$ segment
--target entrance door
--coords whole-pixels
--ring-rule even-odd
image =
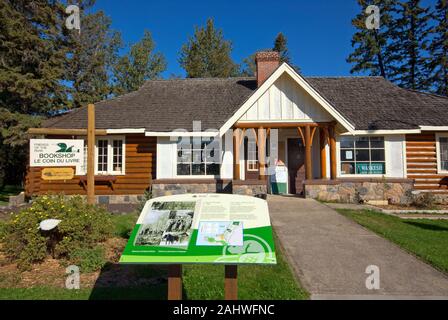
[[[305,148],[302,139],[296,138],[298,139],[288,139],[288,162],[289,184],[289,190],[291,194],[296,194],[303,195],[304,189],[303,183],[305,179]]]

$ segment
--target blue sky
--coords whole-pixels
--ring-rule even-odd
[[[238,1],[234,0],[186,0],[182,1],[170,0],[157,1],[131,0],[98,0],[94,8],[103,10],[112,18],[113,28],[121,32],[125,43],[130,44],[137,41],[142,37],[144,29],[150,30],[157,45],[157,49],[164,54],[168,62],[168,68],[164,76],[177,75],[184,76],[185,74],[178,62],[179,51],[182,45],[194,31],[194,26],[204,25],[208,17],[214,18],[216,26],[223,30],[225,38],[233,42],[232,58],[238,63],[255,51],[265,48],[271,48],[275,37],[281,31],[287,36],[290,55],[294,64],[300,66],[303,74],[309,76],[343,76],[350,75],[350,65],[345,61],[351,50],[351,39],[354,29],[351,25],[351,20],[360,10],[355,0],[293,0],[289,1],[245,0]],[[436,0],[425,0],[424,3],[430,3]]]

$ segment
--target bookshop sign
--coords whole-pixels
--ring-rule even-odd
[[[84,141],[82,140],[45,139],[30,139],[30,167],[78,167],[83,165],[84,159]]]

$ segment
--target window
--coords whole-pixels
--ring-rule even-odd
[[[87,148],[87,141],[82,137],[78,137],[78,139],[84,139],[84,156],[82,166],[81,166],[78,168],[76,168],[76,175],[85,175],[87,172],[87,159],[88,155]]]
[[[102,173],[107,173],[108,169],[108,140],[97,140],[97,172],[101,174]]]
[[[113,161],[112,163],[114,172],[122,172],[123,170],[123,140],[113,140],[112,148],[113,154]]]
[[[120,175],[125,174],[124,155],[125,146],[124,137],[114,136],[116,137],[101,137],[96,140],[95,163],[95,174],[101,175],[105,175],[109,174],[114,175]],[[87,173],[87,149],[88,149],[86,137],[77,137],[85,140],[84,147],[84,164],[79,169],[79,173],[77,170],[77,174],[84,175]]]
[[[246,137],[245,142],[247,146],[247,170],[250,171],[258,171],[259,167],[258,162],[258,149],[257,144],[255,139],[250,139]]]
[[[340,142],[340,151],[341,173],[343,175],[383,175],[386,173],[385,160],[385,146],[384,137],[341,137]]]
[[[195,138],[180,138],[177,144],[177,176],[216,176],[220,174],[219,153],[219,144],[212,138],[207,139]]]
[[[438,137],[438,171],[441,172],[448,172],[448,136],[442,136]]]

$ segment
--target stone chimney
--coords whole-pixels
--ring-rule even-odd
[[[258,52],[255,59],[257,71],[256,78],[257,76],[257,86],[260,87],[268,78],[278,67],[280,62],[280,56],[278,52],[274,51],[266,51],[262,52]]]

